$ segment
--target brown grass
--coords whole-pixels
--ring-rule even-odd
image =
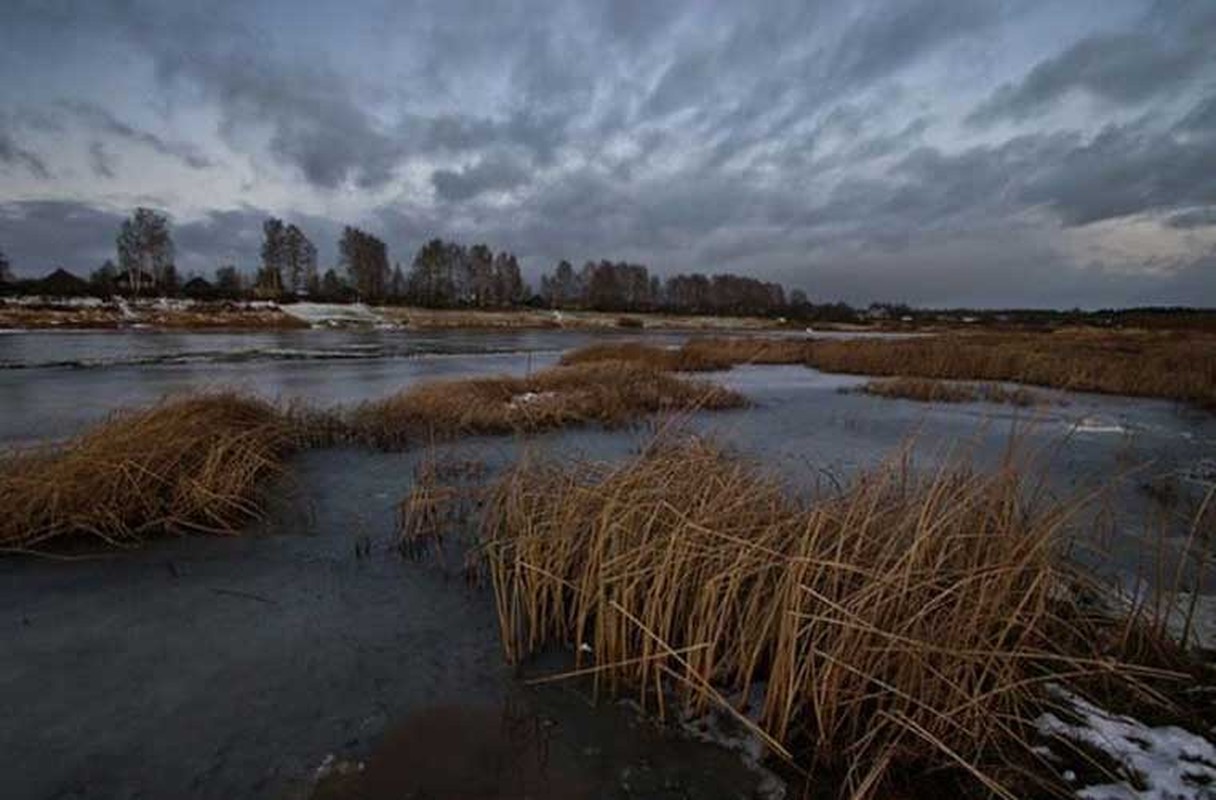
[[[951,335],[894,340],[863,339],[814,342],[807,364],[825,371],[884,376],[893,375],[940,379],[1008,381],[1070,390],[1173,399],[1216,409],[1216,336],[1194,333],[1122,333],[1079,331],[1063,331],[1052,334],[1003,334]]]
[[[262,479],[279,471],[282,457],[294,442],[280,414],[267,403],[230,393],[217,393],[167,401],[139,412],[117,414],[80,436],[61,445],[7,455],[0,460],[0,546],[5,550],[34,550],[66,540],[98,539],[114,546],[132,543],[154,535],[197,532],[230,533],[259,514],[257,488]]]
[[[922,478],[898,461],[861,476],[851,489],[810,503],[789,498],[779,483],[701,443],[655,449],[621,467],[524,462],[495,485],[479,533],[498,608],[504,652],[512,663],[555,642],[573,647],[581,659],[575,672],[613,689],[631,688],[660,711],[677,700],[693,711],[726,710],[784,757],[843,775],[842,796],[881,797],[889,775],[952,766],[989,793],[1012,796],[992,775],[1010,775],[1013,764],[1030,760],[1027,725],[1050,699],[1046,684],[1077,687],[1085,676],[1099,675],[1139,691],[1135,670],[1109,659],[1129,630],[1086,615],[1074,592],[1076,578],[1060,552],[1076,506],[1028,504],[1023,475],[1012,463],[985,475],[959,465]],[[755,690],[763,697],[758,706],[744,707]]]
[[[887,398],[908,399],[925,402],[957,403],[962,402],[988,402],[1026,407],[1045,404],[1047,399],[1023,387],[1010,388],[998,383],[961,383],[920,378],[899,377],[895,378],[870,381],[856,389],[857,392]]]
[[[550,368],[524,378],[510,377],[470,378],[422,384],[386,399],[362,405],[351,414],[350,425],[355,439],[379,446],[398,447],[408,443],[468,435],[525,432],[588,424],[619,426],[650,412],[735,408],[746,404],[742,395],[710,383],[682,378],[643,363],[608,361]]]
[[[635,359],[677,370],[726,369],[735,364],[803,364],[829,372],[928,379],[1010,382],[1051,387],[1066,390],[1173,399],[1216,410],[1216,336],[1198,331],[1164,332],[1068,329],[1050,333],[1007,333],[953,334],[895,339],[708,338],[691,340],[679,349],[656,357],[645,344],[600,345],[566,354],[571,362],[610,358]]]
[[[561,363],[567,365],[608,361],[627,361],[644,363],[659,369],[690,372],[727,370],[738,364],[802,364],[809,358],[809,340],[765,338],[706,338],[690,340],[676,349],[647,344],[638,341],[599,343],[569,351],[562,356]]]
[[[716,338],[692,339],[681,348],[681,352],[688,358],[712,358],[732,364],[802,364],[808,360],[813,341],[802,338],[737,338]]]

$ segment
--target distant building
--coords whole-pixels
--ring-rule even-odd
[[[36,282],[33,287],[34,293],[46,296],[61,297],[67,297],[84,295],[89,292],[89,286],[87,282],[62,268],[58,268],[44,278]]]
[[[216,294],[216,290],[213,284],[202,277],[196,276],[187,281],[182,288],[182,293],[187,297],[193,299],[208,299],[213,298]]]

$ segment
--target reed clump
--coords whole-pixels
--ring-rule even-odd
[[[894,378],[869,381],[857,388],[857,392],[886,398],[909,399],[924,402],[962,403],[967,402],[986,402],[1028,407],[1045,403],[1045,398],[1023,387],[1008,387],[998,383],[963,383],[920,378],[898,377]]]
[[[495,434],[538,431],[587,424],[621,426],[649,413],[723,409],[743,406],[746,400],[737,393],[708,382],[687,379],[643,363],[612,360],[549,368],[527,377],[472,378],[425,383],[380,401],[368,403],[353,410],[348,423],[354,439],[384,447],[399,447],[411,442],[453,438],[464,435]]]
[[[983,474],[961,465],[922,476],[901,459],[861,475],[849,489],[810,501],[791,498],[778,481],[704,443],[694,442],[651,450],[621,467],[523,461],[491,490],[480,530],[481,557],[492,582],[505,654],[512,663],[558,642],[578,652],[577,674],[593,673],[599,686],[637,691],[644,703],[679,704],[687,711],[726,710],[777,753],[804,766],[842,776],[842,796],[881,797],[891,775],[952,766],[992,795],[1013,796],[993,775],[1009,774],[1018,759],[1030,758],[1029,723],[1050,699],[1047,685],[1074,687],[1091,675],[1136,686],[1136,670],[1112,661],[1112,635],[1074,599],[1078,579],[1060,552],[1076,506],[1029,502],[1023,472],[1013,463]]]
[[[221,392],[170,400],[140,411],[116,414],[78,437],[61,444],[10,454],[0,459],[0,547],[7,551],[32,551],[69,540],[99,540],[111,545],[129,545],[154,535],[190,533],[231,533],[260,513],[258,486],[266,477],[279,473],[284,455],[296,444],[295,436],[278,411],[270,404],[240,394]]]

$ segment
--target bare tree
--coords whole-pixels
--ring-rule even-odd
[[[342,261],[360,298],[367,301],[378,301],[385,297],[390,274],[386,245],[382,240],[361,230],[347,226],[344,230],[339,249]]]
[[[167,216],[140,206],[133,215],[122,223],[116,242],[119,264],[126,273],[131,290],[136,294],[143,292],[146,277],[151,276],[154,286],[164,285],[174,278],[173,269],[174,249]]]
[[[291,292],[299,294],[315,284],[317,280],[317,249],[301,229],[293,224],[287,227],[284,233],[284,274]]]
[[[262,265],[259,271],[257,281],[257,291],[264,295],[276,297],[282,295],[284,283],[283,277],[288,255],[287,229],[281,219],[270,217],[263,224],[264,239],[261,249]]]

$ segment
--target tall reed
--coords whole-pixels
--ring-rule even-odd
[[[778,754],[843,775],[844,794],[858,798],[880,796],[890,771],[956,766],[993,794],[1012,796],[993,776],[1028,754],[1027,723],[1049,699],[1045,685],[1079,686],[1082,677],[1099,676],[1136,686],[1138,671],[1113,660],[1101,617],[1078,601],[1078,575],[1068,567],[1061,549],[1078,508],[1072,504],[1031,500],[1024,473],[1013,460],[988,473],[956,465],[925,475],[900,458],[860,476],[848,490],[812,500],[791,498],[777,480],[700,442],[658,447],[618,467],[524,461],[493,488],[481,527],[482,555],[492,583],[505,655],[514,662],[557,642],[579,652],[578,673],[594,673],[598,686],[634,692],[663,711],[673,699],[693,711],[726,708]],[[758,692],[763,700],[750,710],[739,701]]]

